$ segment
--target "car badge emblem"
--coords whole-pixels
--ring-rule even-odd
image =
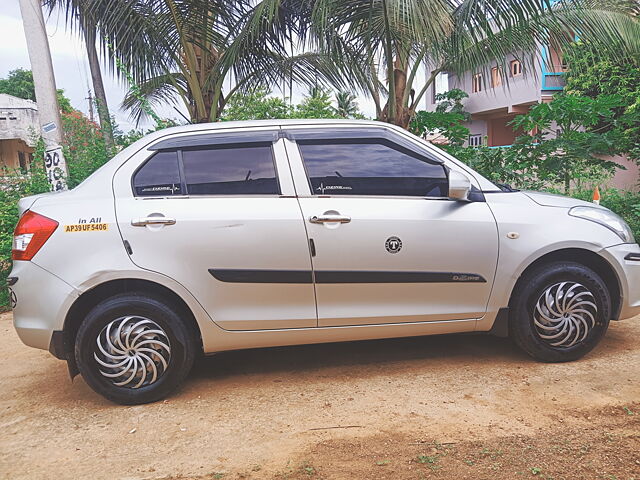
[[[398,237],[394,236],[392,236],[387,239],[385,243],[385,247],[388,252],[393,254],[397,253],[401,250],[402,246],[402,242]]]

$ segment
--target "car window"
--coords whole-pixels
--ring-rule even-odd
[[[182,194],[182,190],[178,162],[178,155],[177,151],[160,151],[148,160],[136,173],[134,177],[133,183],[135,194],[139,196],[155,196],[178,195]]]
[[[189,149],[182,150],[182,157],[185,178],[188,194],[216,195],[223,194],[280,194],[274,162],[271,144],[252,144],[247,146],[227,145]]]
[[[338,195],[364,195],[446,197],[448,192],[448,182],[445,169],[442,165],[430,163],[428,159],[417,153],[386,140],[370,139],[346,139],[344,140],[302,140],[298,143],[312,188],[313,194]]]

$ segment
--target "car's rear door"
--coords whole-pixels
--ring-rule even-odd
[[[332,326],[477,319],[484,315],[495,273],[498,251],[498,241],[495,221],[487,204],[482,201],[468,203],[449,200],[447,171],[441,159],[394,132],[381,127],[360,128],[326,127],[287,129],[286,145],[309,237],[314,247],[313,259],[319,326]]]
[[[296,198],[282,140],[278,140],[277,128],[231,133],[203,133],[170,137],[137,154],[120,168],[114,178],[117,220],[123,239],[130,248],[130,258],[137,266],[169,276],[184,285],[206,309],[217,324],[228,330],[247,330],[312,327],[317,324],[309,248],[304,224]]]

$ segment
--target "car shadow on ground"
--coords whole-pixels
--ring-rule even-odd
[[[439,366],[443,361],[446,365],[465,364],[480,359],[521,363],[530,359],[516,348],[509,339],[477,334],[459,334],[332,343],[268,348],[223,352],[197,360],[191,378],[224,378],[241,375],[287,372],[314,372],[336,368],[345,368],[353,373],[365,369],[384,369],[387,365],[401,368],[404,363],[408,368],[417,361],[431,362]]]
[[[291,373],[308,373],[340,368],[357,377],[361,371],[363,377],[378,369],[383,373],[385,368],[393,366],[395,370],[415,367],[416,362],[435,368],[449,368],[468,365],[482,361],[494,367],[516,368],[524,364],[538,363],[521,350],[508,338],[501,338],[486,334],[450,334],[441,335],[344,342],[253,349],[223,352],[197,359],[191,374],[191,379],[221,379],[241,375]],[[584,358],[603,359],[632,346],[628,337],[614,325],[599,345]]]

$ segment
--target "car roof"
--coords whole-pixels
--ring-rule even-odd
[[[297,126],[332,125],[376,126],[383,128],[400,128],[393,125],[379,121],[369,120],[337,119],[270,119],[266,120],[228,121],[202,123],[181,125],[160,130],[151,134],[161,132],[162,136],[171,134],[197,132],[205,130],[210,131],[243,128],[255,128],[274,127]]]

